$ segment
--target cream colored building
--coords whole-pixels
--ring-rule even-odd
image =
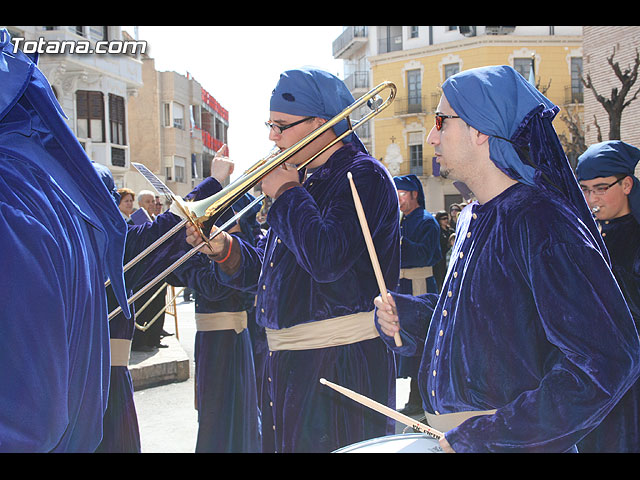
[[[143,86],[136,97],[130,101],[129,108],[132,161],[142,163],[155,174],[178,196],[185,196],[204,178],[210,175],[211,160],[222,144],[227,142],[228,113],[194,78],[171,71],[157,72],[153,58],[143,57]],[[149,189],[149,183],[132,167],[125,177],[126,186],[134,190]]]
[[[368,145],[371,154],[383,161],[393,175],[417,174],[424,185],[427,209],[433,212],[446,209],[449,204],[461,201],[461,196],[452,181],[440,178],[433,160],[433,148],[425,142],[433,124],[435,111],[441,95],[440,86],[448,76],[463,70],[482,66],[504,64],[511,65],[528,78],[533,58],[536,84],[550,100],[561,107],[580,110],[582,106],[582,87],[576,75],[582,64],[582,27],[517,26],[503,27],[473,26],[469,27],[447,26],[367,26],[363,27],[346,27],[342,34],[334,43],[334,57],[345,59],[345,81],[356,97],[384,80],[393,81],[398,88],[397,97],[393,105],[375,119]],[[566,126],[558,116],[554,123],[559,132],[566,132]]]

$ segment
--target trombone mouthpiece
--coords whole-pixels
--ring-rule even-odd
[[[600,206],[595,206],[591,208],[591,212],[593,213],[597,213],[600,210]]]

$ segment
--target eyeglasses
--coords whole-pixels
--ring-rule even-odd
[[[601,196],[605,194],[610,187],[611,187],[625,178],[626,177],[623,177],[618,179],[612,183],[608,185],[600,185],[593,188],[595,189],[591,189],[585,186],[581,185],[581,189],[583,193],[585,196],[589,193],[593,193],[596,195]]]
[[[278,125],[268,121],[264,124],[278,134],[280,134],[287,129],[297,125],[311,119],[316,117],[310,116],[300,120],[287,125]]]
[[[438,112],[435,116],[435,124],[436,130],[440,131],[441,130],[443,125],[444,119],[451,118],[461,118],[459,117],[460,116],[440,114]]]

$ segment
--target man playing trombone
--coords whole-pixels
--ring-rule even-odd
[[[386,283],[396,285],[399,274],[399,213],[397,195],[391,176],[382,164],[369,155],[355,132],[329,147],[307,166],[312,172],[306,177],[294,167],[305,161],[346,130],[346,121],[341,121],[291,157],[287,164],[276,169],[262,180],[263,192],[274,199],[267,218],[270,229],[264,241],[256,248],[226,234],[217,235],[212,243],[213,251],[205,247],[203,251],[211,255],[219,282],[256,292],[256,322],[266,330],[269,348],[265,368],[262,404],[263,418],[263,452],[328,452],[352,443],[393,433],[393,423],[380,415],[346,401],[319,383],[321,377],[332,379],[391,407],[395,408],[395,381],[394,358],[380,339],[373,324],[373,299],[379,290],[358,219],[347,176],[350,171],[359,190]],[[342,80],[315,68],[284,71],[272,94],[270,103],[269,138],[282,150],[292,146],[354,102]],[[189,229],[188,242],[196,246],[202,241],[194,229]]]

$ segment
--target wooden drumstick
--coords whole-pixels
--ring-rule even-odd
[[[444,434],[421,423],[410,417],[400,413],[365,396],[321,378],[320,383],[329,387],[359,403],[372,409],[401,423],[414,429],[427,434],[439,440]]]
[[[349,180],[356,209],[372,264],[378,284],[383,302],[388,304],[387,294],[387,290],[381,270],[367,221],[360,199],[359,195],[355,186],[351,172],[347,172],[347,176]],[[401,347],[403,345],[398,331],[394,336],[395,343],[397,347]]]

